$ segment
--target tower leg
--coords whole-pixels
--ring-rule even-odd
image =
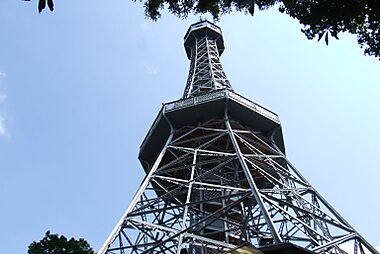
[[[349,253],[354,251],[366,253],[378,253],[320,196],[287,159],[281,151],[268,139],[266,134],[256,132],[234,120],[214,119],[199,124],[186,126],[173,130],[165,145],[139,189],[127,210],[98,254],[113,253],[145,253],[202,254],[223,253],[245,243],[259,247],[266,244],[290,242],[318,253]]]

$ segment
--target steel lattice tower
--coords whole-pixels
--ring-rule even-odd
[[[270,244],[291,243],[316,253],[378,253],[309,183],[289,161],[286,157],[280,121],[276,114],[234,92],[223,70],[219,57],[224,52],[224,44],[220,28],[207,21],[202,21],[190,26],[185,38],[185,48],[188,57],[191,61],[189,75],[182,99],[164,104],[148,133],[140,149],[139,158],[146,172],[146,176],[126,211],[98,253],[170,253],[177,254],[186,253],[197,254],[224,253],[243,244],[248,244],[258,247]]]

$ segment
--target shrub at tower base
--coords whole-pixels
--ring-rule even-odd
[[[34,242],[29,245],[28,250],[28,254],[94,254],[93,250],[90,246],[87,241],[81,238],[78,240],[72,238],[68,240],[65,236],[59,236],[56,234],[51,234],[50,231],[47,231],[44,238],[38,242]]]

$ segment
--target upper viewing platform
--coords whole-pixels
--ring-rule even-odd
[[[189,28],[184,38],[184,44],[188,59],[190,60],[191,58],[191,50],[193,47],[196,40],[196,38],[203,38],[207,36],[208,37],[216,41],[217,47],[218,47],[219,57],[223,52],[225,48],[224,45],[221,28],[210,22],[206,20],[205,21],[201,21],[197,23],[192,24]]]
[[[248,128],[264,135],[270,138],[285,155],[285,149],[280,120],[277,114],[262,106],[232,91],[225,89],[214,91],[193,96],[185,99],[181,99],[163,104],[163,106],[144,140],[140,148],[139,158],[145,170],[149,172],[150,169],[170,134],[171,128],[178,129],[187,126],[195,126],[210,119],[223,119],[226,115],[231,119],[236,120]]]

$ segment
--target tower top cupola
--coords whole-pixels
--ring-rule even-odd
[[[216,41],[216,44],[218,48],[219,56],[222,55],[223,52],[225,48],[221,30],[221,28],[210,22],[206,20],[202,21],[192,24],[189,28],[184,38],[184,44],[187,55],[189,60],[191,60],[191,55],[192,49],[196,40],[196,38],[200,39],[201,38],[208,37]]]
[[[184,44],[187,56],[191,63],[188,78],[183,96],[185,98],[192,97],[201,93],[224,89],[233,90],[224,72],[219,58],[225,49],[221,29],[217,26],[206,20],[191,25],[184,38]]]

